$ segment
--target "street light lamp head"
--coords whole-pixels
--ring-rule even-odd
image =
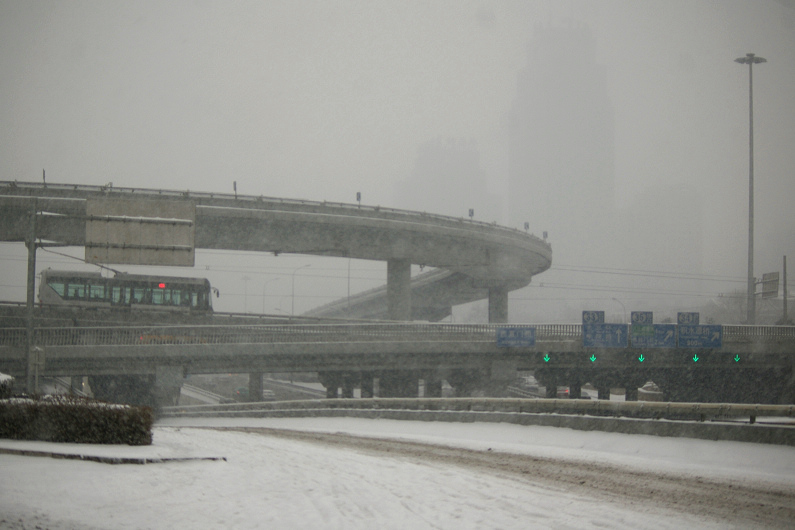
[[[735,62],[742,64],[755,64],[767,62],[766,58],[759,57],[752,53],[747,53],[745,57],[735,58]]]

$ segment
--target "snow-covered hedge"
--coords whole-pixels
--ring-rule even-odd
[[[6,374],[0,373],[0,399],[6,399],[11,397],[12,390],[14,378],[11,376]]]
[[[152,408],[109,404],[78,397],[61,395],[59,396],[46,396],[37,399],[25,398],[15,398],[0,400],[0,437],[21,440],[34,440],[67,443],[150,445],[152,441],[151,429],[154,419]]]

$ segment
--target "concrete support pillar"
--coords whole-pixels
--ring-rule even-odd
[[[597,388],[598,394],[598,399],[603,400],[610,400],[610,388],[608,387],[601,387],[601,386]]]
[[[257,402],[262,401],[263,391],[263,372],[251,372],[249,374],[248,391],[249,389],[248,397],[248,401],[253,402]]]
[[[496,360],[492,361],[488,380],[485,387],[486,396],[491,397],[506,397],[508,394],[508,388],[512,383],[516,381],[517,375],[517,364],[516,360],[510,359],[504,360]]]
[[[447,378],[448,383],[452,386],[455,392],[455,397],[465,397],[472,396],[474,392],[485,387],[487,378],[485,374],[478,370],[470,370],[458,369],[451,372]]]
[[[418,379],[417,374],[409,371],[389,371],[382,374],[379,380],[379,397],[417,397],[419,392]]]
[[[338,396],[338,391],[342,383],[342,375],[336,372],[318,372],[318,378],[320,382],[326,389],[326,397],[330,399],[336,399]]]
[[[569,399],[581,399],[582,395],[582,387],[580,382],[576,381],[569,384]]]
[[[361,374],[361,398],[370,398],[374,397],[374,377],[372,373],[366,372]]]
[[[626,388],[625,389],[625,401],[638,401],[639,390],[637,387],[633,388],[628,387]]]
[[[429,378],[424,379],[424,397],[442,397],[442,380],[431,376],[427,377]]]
[[[410,286],[411,274],[411,262],[407,259],[391,259],[387,261],[387,297],[388,319],[393,320],[402,320],[406,321],[411,320],[411,290]]]
[[[341,390],[342,390],[341,395],[342,398],[349,399],[354,397],[354,393],[355,381],[352,377],[344,377],[343,380]]]
[[[542,369],[535,371],[534,375],[539,384],[545,388],[545,398],[549,399],[553,399],[557,397],[557,385],[559,380],[563,379],[563,374],[557,370],[545,369]]]
[[[508,291],[503,287],[489,287],[488,312],[489,323],[508,323]]]

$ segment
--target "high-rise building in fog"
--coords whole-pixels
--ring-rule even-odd
[[[649,309],[665,307],[666,293],[673,290],[699,292],[702,285],[697,281],[663,283],[674,275],[657,273],[660,271],[699,273],[702,267],[702,221],[698,196],[692,187],[652,181],[647,174],[634,175],[640,189],[624,204],[616,204],[614,113],[607,86],[606,71],[596,60],[596,38],[586,25],[538,28],[528,45],[527,64],[518,75],[517,92],[510,115],[510,225],[521,226],[526,222],[537,236],[546,231],[553,250],[553,268],[534,281],[535,291],[515,294],[515,317],[532,319],[558,313],[558,318],[576,318],[580,311],[587,308],[625,313],[625,306]],[[595,272],[601,266],[612,270]]]
[[[485,173],[480,164],[480,156],[474,140],[456,139],[436,139],[419,144],[417,156],[410,178],[403,182],[396,191],[396,202],[399,207],[439,214],[461,217],[467,217],[470,209],[474,210],[474,219],[489,222],[503,222],[499,197],[488,190]]]
[[[531,231],[538,235],[547,230],[557,263],[592,262],[609,251],[615,205],[614,194],[614,123],[613,108],[607,91],[604,69],[595,61],[596,40],[587,26],[538,28],[528,45],[527,64],[518,76],[517,93],[509,118],[510,128],[510,225],[521,226],[528,221]]]

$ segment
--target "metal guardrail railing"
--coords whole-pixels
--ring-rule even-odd
[[[386,410],[536,414],[562,414],[667,419],[694,419],[699,421],[738,418],[778,417],[795,418],[795,405],[734,404],[730,403],[693,403],[560,399],[490,398],[373,398],[369,399],[335,399],[227,404],[223,405],[201,405],[163,408],[160,413],[165,416],[254,415],[258,412],[278,411],[287,412],[315,411],[341,409],[369,410]]]
[[[147,325],[129,326],[65,327],[40,327],[35,329],[35,344],[42,346],[189,344],[275,343],[288,342],[399,342],[438,341],[494,343],[497,330],[505,324],[395,323],[357,323],[353,324],[302,324],[155,326]],[[795,340],[795,327],[767,326],[724,326],[725,342],[742,342],[759,339],[772,341]],[[535,324],[537,342],[552,341],[577,341],[582,339],[582,326],[578,324]],[[25,344],[26,330],[22,327],[0,328],[0,346],[21,346]]]

